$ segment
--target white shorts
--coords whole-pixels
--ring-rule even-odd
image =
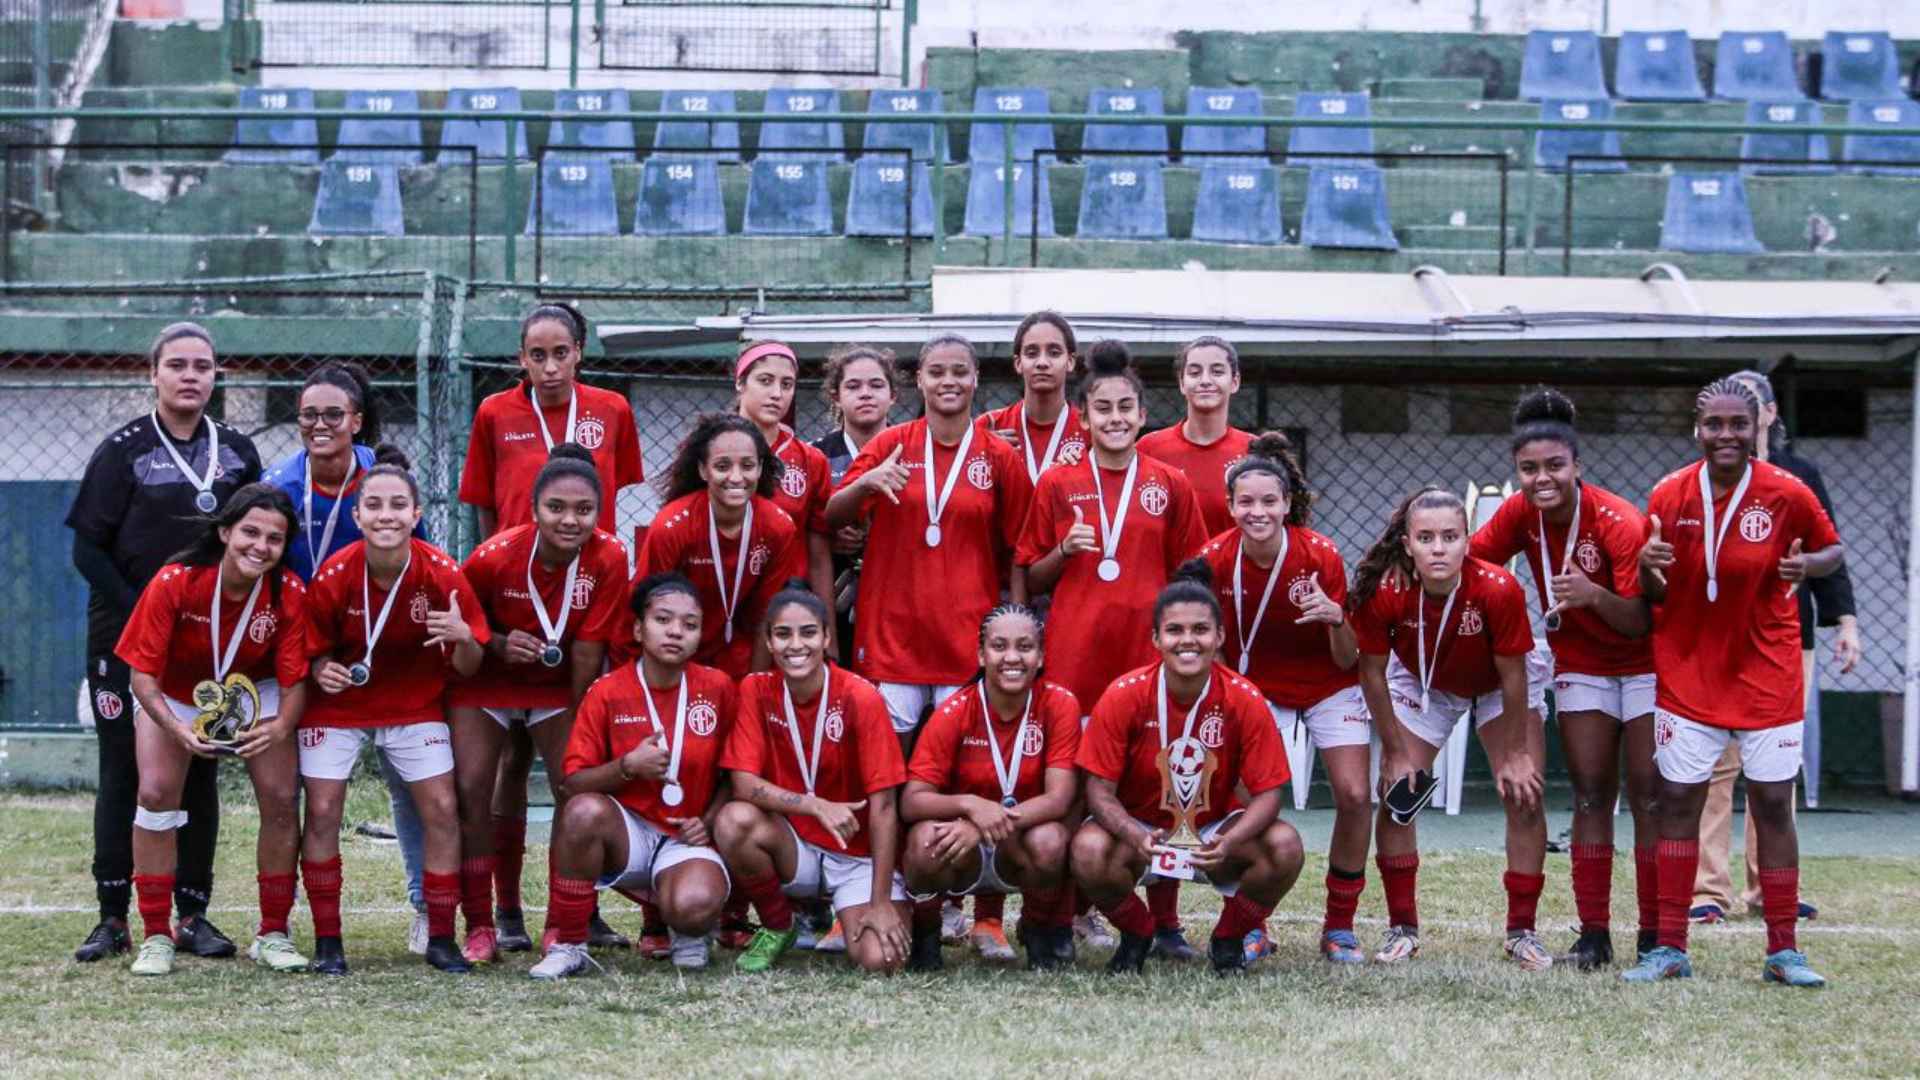
[[[1314,746],[1322,750],[1340,747],[1370,745],[1372,732],[1369,712],[1359,687],[1355,685],[1339,690],[1305,709],[1291,708],[1268,703],[1277,728],[1285,738],[1303,723]]]
[[[351,728],[325,727],[303,728],[298,732],[300,773],[305,778],[347,781],[362,747],[370,741],[385,757],[402,779],[410,783],[433,778],[451,772],[454,766],[449,727],[442,721],[428,721],[380,728]]]
[[[787,896],[805,899],[829,898],[835,913],[872,902],[872,861],[870,857],[857,857],[827,851],[800,838],[783,815],[781,819],[787,826],[796,846],[797,862],[794,877],[782,883],[782,890]],[[897,902],[908,900],[904,877],[897,869],[892,876],[890,899]]]
[[[1003,880],[998,873],[996,864],[997,850],[995,845],[983,842],[978,845],[981,867],[975,881],[967,887],[945,893],[946,896],[958,897],[979,894],[1005,894],[1021,891]],[[909,898],[916,901],[929,900],[944,894],[938,892],[925,894],[909,893]]]
[[[595,882],[599,889],[617,888],[653,891],[659,876],[674,867],[692,861],[707,860],[719,868],[731,887],[730,875],[721,856],[712,847],[689,845],[662,832],[652,824],[610,796],[601,793],[599,797],[606,798],[619,810],[625,822],[628,842],[628,856],[625,869],[615,874],[603,875]]]
[[[278,716],[280,701],[280,690],[276,680],[266,680],[255,684],[259,697],[260,710],[257,718],[263,721]],[[179,724],[190,725],[201,715],[198,707],[168,696],[164,698]]]
[[[1623,723],[1651,714],[1654,710],[1656,679],[1652,673],[1616,676],[1561,673],[1555,675],[1553,682],[1558,715],[1582,711],[1597,711]]]
[[[1781,726],[1757,730],[1730,730],[1702,724],[1663,710],[1655,710],[1655,761],[1663,778],[1673,783],[1690,784],[1707,783],[1730,740],[1738,738],[1743,772],[1750,781],[1766,783],[1792,780],[1801,770],[1803,758],[1804,720]]]
[[[1234,822],[1243,811],[1237,810],[1197,831],[1203,844],[1211,841]],[[1221,897],[1232,897],[1238,893],[1239,879],[1237,873],[1229,879],[1217,880],[1202,873]],[[1138,885],[1145,886],[1156,880],[1178,881],[1183,879],[1166,877],[1153,873],[1150,867],[1142,873],[1138,881]],[[1145,829],[1151,830],[1155,827],[1135,818],[1135,823]]]
[[[484,707],[480,710],[492,719],[504,729],[510,730],[513,724],[517,721],[530,728],[566,711],[565,707],[547,708],[498,708]]]
[[[1475,713],[1475,729],[1499,717],[1503,707],[1502,695],[1499,689],[1471,698],[1434,689],[1429,692],[1428,708],[1423,712],[1420,707],[1421,689],[1417,677],[1393,656],[1389,657],[1387,678],[1389,691],[1398,721],[1414,735],[1435,748],[1443,747],[1457,723],[1471,709]],[[1544,713],[1546,688],[1553,678],[1553,660],[1551,651],[1537,644],[1526,656],[1527,707],[1537,713]]]
[[[895,733],[904,734],[916,731],[920,727],[922,716],[931,708],[936,708],[961,687],[880,682],[876,685],[887,705]]]

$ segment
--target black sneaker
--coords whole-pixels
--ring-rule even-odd
[[[208,920],[205,915],[197,915],[182,920],[176,928],[174,936],[176,948],[202,958],[230,958],[236,954],[236,945]]]
[[[1192,962],[1199,959],[1199,954],[1185,938],[1182,930],[1178,927],[1158,928],[1152,937],[1151,955],[1179,962]]]
[[[471,964],[466,960],[460,947],[451,936],[430,937],[425,957],[426,962],[438,970],[451,974],[466,974],[472,970]]]
[[[908,959],[905,966],[907,971],[918,973],[933,972],[943,970],[944,964],[940,927],[936,925],[930,928],[914,930]]]
[[[1591,971],[1612,965],[1614,957],[1610,931],[1603,930],[1583,930],[1570,950],[1563,960],[1575,964],[1580,971]]]
[[[1040,927],[1025,932],[1022,936],[1022,943],[1027,953],[1029,970],[1064,970],[1074,967],[1076,956],[1074,938],[1070,927]]]
[[[1214,974],[1222,977],[1244,975],[1247,969],[1245,950],[1242,940],[1234,938],[1210,937],[1209,942],[1209,957]]]
[[[532,942],[525,927],[523,911],[510,911],[496,909],[495,913],[496,943],[498,950],[504,952],[526,952],[532,950]]]
[[[312,973],[324,975],[341,976],[349,974],[341,937],[319,937],[315,939],[313,953],[308,969]]]
[[[1658,933],[1656,929],[1643,929],[1638,930],[1636,941],[1636,960],[1643,960],[1658,944]]]
[[[1143,972],[1145,962],[1151,951],[1154,941],[1151,937],[1127,933],[1123,931],[1118,944],[1106,968],[1108,974],[1139,974]]]
[[[593,948],[610,948],[624,950],[631,949],[631,942],[627,936],[613,929],[603,920],[597,910],[589,920],[588,945]]]
[[[75,961],[86,963],[95,962],[110,956],[127,953],[130,948],[130,938],[126,920],[122,918],[103,918],[90,932],[73,954]]]

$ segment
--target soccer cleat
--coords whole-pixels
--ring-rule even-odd
[[[502,952],[520,952],[531,951],[533,943],[525,927],[524,914],[521,910],[507,911],[496,909],[494,930],[497,949]]]
[[[175,945],[197,957],[215,959],[233,957],[237,951],[236,945],[202,914],[183,919],[175,929],[174,938]]]
[[[1155,929],[1152,939],[1151,955],[1179,962],[1192,962],[1199,959],[1199,954],[1185,938],[1182,929],[1177,927]]]
[[[1509,931],[1504,944],[1506,956],[1515,962],[1523,971],[1536,972],[1549,970],[1553,965],[1553,956],[1533,929]]]
[[[677,932],[670,932],[668,954],[673,966],[680,970],[698,970],[708,967],[710,955],[709,941],[706,935],[682,935]]]
[[[317,937],[315,941],[315,949],[313,958],[307,970],[315,974],[342,976],[349,974],[341,937]],[[422,955],[426,955],[423,947]]]
[[[468,964],[477,965],[495,961],[499,951],[498,936],[495,927],[482,926],[469,928],[461,951]]]
[[[1276,947],[1272,938],[1264,927],[1247,932],[1242,938],[1242,948],[1246,963],[1250,966],[1276,951]]]
[[[427,963],[438,970],[450,974],[466,974],[472,971],[472,966],[455,943],[451,935],[442,937],[430,937],[425,958]]]
[[[716,941],[723,948],[737,951],[746,949],[754,940],[755,928],[745,922],[731,922],[723,921],[716,934]],[[843,942],[839,951],[845,951]]]
[[[1799,988],[1824,988],[1828,981],[1810,967],[1804,954],[1795,949],[1783,949],[1768,955],[1763,968],[1763,982],[1776,983]]]
[[[1122,932],[1115,950],[1106,967],[1107,973],[1111,975],[1130,974],[1142,974],[1146,960],[1152,951],[1153,937]]]
[[[1819,912],[1816,906],[1801,900],[1797,906],[1797,920],[1812,920],[1818,917]]]
[[[848,949],[841,923],[836,917],[826,933],[815,942],[814,951],[822,953],[845,953]]]
[[[85,963],[95,962],[111,955],[116,955],[128,952],[131,946],[126,920],[122,918],[103,918],[89,933],[73,954],[74,961]]]
[[[1209,957],[1214,974],[1223,977],[1246,974],[1248,963],[1243,942],[1230,937],[1211,937],[1209,941]]]
[[[1011,961],[1017,958],[1015,951],[1005,935],[1001,919],[975,919],[968,935],[969,942],[983,959],[995,961]]]
[[[1365,963],[1365,955],[1353,933],[1349,930],[1324,931],[1321,941],[1321,951],[1328,963],[1336,965],[1360,965]]]
[[[1621,972],[1621,980],[1632,983],[1650,983],[1668,979],[1691,978],[1693,973],[1689,956],[1685,951],[1668,946],[1657,946],[1642,957],[1636,966]]]
[[[790,949],[797,936],[797,929],[790,927],[783,931],[762,927],[756,931],[747,947],[736,959],[736,969],[744,973],[754,974],[766,972]]]
[[[428,916],[422,911],[416,911],[410,925],[408,935],[408,948],[411,954],[424,957],[430,935]]]
[[[1072,925],[1072,930],[1076,939],[1095,949],[1112,948],[1117,947],[1117,942],[1113,934],[1097,911],[1090,911],[1075,918]]]
[[[249,956],[257,965],[275,972],[304,972],[308,966],[307,958],[299,954],[286,934],[282,932],[272,932],[255,937],[249,948]]]
[[[1611,935],[1607,930],[1583,930],[1569,951],[1561,960],[1575,964],[1580,971],[1590,971],[1612,965],[1614,956]]]
[[[1067,927],[1037,927],[1030,929],[1023,929],[1020,934],[1020,942],[1027,955],[1027,968],[1031,971],[1070,969],[1075,963],[1075,946],[1072,931]]]
[[[1725,912],[1719,905],[1711,904],[1703,904],[1692,907],[1687,914],[1690,922],[1702,924],[1717,924],[1725,921]]]
[[[923,930],[918,929],[913,932],[909,954],[905,966],[907,971],[917,973],[937,972],[945,968],[942,948],[943,929],[928,928]]]
[[[610,927],[597,911],[589,918],[588,945],[593,948],[627,949],[631,947],[631,942],[627,937]]]
[[[144,940],[130,968],[132,974],[140,976],[164,976],[172,973],[177,948],[174,940],[163,935],[154,935]]]
[[[553,981],[585,974],[589,968],[599,966],[590,956],[586,945],[581,943],[556,943],[548,948],[542,960],[529,970],[529,977],[536,980]]]
[[[1637,932],[1636,943],[1636,961],[1644,959],[1646,955],[1658,945],[1658,931],[1651,929],[1642,929]]]
[[[804,914],[796,913],[795,924],[798,934],[794,948],[801,951],[813,951],[820,940],[822,931],[816,929],[811,919],[807,918]]]
[[[669,930],[664,928],[644,929],[635,944],[635,951],[645,958],[655,960],[668,958],[672,953],[674,939]]]
[[[940,938],[943,944],[959,944],[967,941],[969,921],[959,901],[950,897],[943,906],[942,911]]]
[[[1374,959],[1376,963],[1392,964],[1410,961],[1419,955],[1420,947],[1419,928],[1411,926],[1393,926],[1388,928]]]

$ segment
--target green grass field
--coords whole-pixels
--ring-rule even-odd
[[[94,921],[89,874],[90,799],[71,795],[0,795],[0,1072],[9,1075],[298,1075],[977,1076],[1304,1075],[1744,1076],[1910,1076],[1920,1072],[1920,1033],[1913,1022],[1920,981],[1920,812],[1883,802],[1881,853],[1822,856],[1810,838],[1804,880],[1824,914],[1803,929],[1802,946],[1834,984],[1822,993],[1764,987],[1758,978],[1763,939],[1756,919],[1695,933],[1695,980],[1630,990],[1610,974],[1521,974],[1501,961],[1500,856],[1477,843],[1497,834],[1497,816],[1485,806],[1431,827],[1438,840],[1422,864],[1423,956],[1406,969],[1329,971],[1315,953],[1324,863],[1318,856],[1277,915],[1282,948],[1245,981],[1219,982],[1204,970],[1151,963],[1145,979],[1109,979],[1098,969],[1105,956],[1083,953],[1080,972],[1048,978],[991,966],[951,948],[945,974],[872,980],[850,972],[838,958],[799,955],[769,978],[734,976],[729,953],[705,973],[683,978],[662,962],[602,956],[605,974],[548,986],[530,982],[526,955],[465,978],[443,977],[406,952],[402,876],[396,849],[356,837],[345,841],[349,979],[269,975],[246,962],[182,959],[172,978],[136,981],[121,962],[74,965],[69,952]],[[252,819],[243,788],[229,784],[214,920],[244,946],[253,918]],[[1573,916],[1564,856],[1550,856],[1541,927],[1553,948],[1566,945]],[[1616,861],[1616,944],[1632,950],[1630,860]],[[1185,889],[1188,935],[1200,940],[1218,907],[1208,890]],[[348,820],[385,817],[378,783],[356,783]],[[1359,933],[1370,945],[1380,932],[1381,893],[1370,879]],[[527,902],[544,905],[544,846],[528,852]],[[1328,813],[1299,814],[1311,850],[1323,850]],[[1861,825],[1824,816],[1806,832],[1859,836]],[[637,913],[615,898],[607,914],[622,930],[637,932]],[[312,942],[304,904],[294,911],[295,941]]]

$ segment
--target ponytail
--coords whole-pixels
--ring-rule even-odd
[[[1460,496],[1436,485],[1428,485],[1408,496],[1396,507],[1384,531],[1358,563],[1348,594],[1348,611],[1358,610],[1369,604],[1389,571],[1398,571],[1410,580],[1416,577],[1416,568],[1406,549],[1405,542],[1410,514],[1417,509],[1453,508],[1466,518],[1466,507]]]

